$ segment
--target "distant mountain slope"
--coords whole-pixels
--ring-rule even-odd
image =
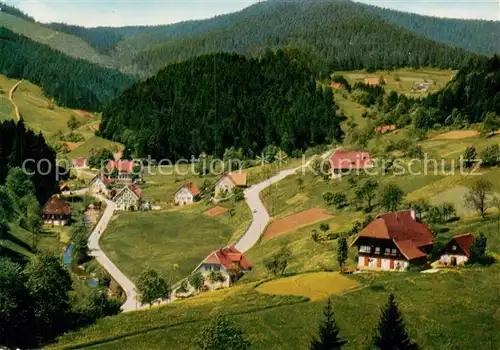
[[[328,71],[336,69],[382,68],[387,69],[403,66],[422,66],[457,67],[473,55],[469,52],[436,42],[383,20],[365,7],[349,1],[295,1],[291,2],[267,1],[249,7],[224,19],[224,23],[230,24],[201,33],[186,36],[182,35],[152,46],[138,54],[133,61],[138,70],[153,73],[167,63],[207,53],[221,51],[232,51],[243,54],[252,55],[258,54],[267,48],[295,47],[301,50],[323,64],[323,70]],[[241,20],[232,20],[236,15]],[[145,36],[147,32],[138,35]]]
[[[47,45],[68,55],[77,58],[83,59],[109,67],[113,66],[113,58],[99,54],[95,49],[82,39],[75,36],[53,30],[35,22],[13,15],[0,10],[0,26],[7,28],[13,32],[27,37],[39,43]]]
[[[433,17],[391,10],[367,5],[366,8],[370,11],[391,22],[399,25],[414,32],[430,38],[436,41],[445,43],[479,53],[489,54],[500,53],[500,21],[469,20],[459,19],[450,19]]]
[[[133,83],[134,79],[115,70],[103,67],[97,64],[67,56],[60,52],[49,47],[35,42],[23,36],[18,35],[0,26],[0,73],[11,78],[26,79],[41,87],[46,95],[53,97],[61,105],[93,111],[101,110],[105,103],[116,96]]]

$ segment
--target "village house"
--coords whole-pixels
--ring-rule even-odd
[[[372,78],[365,78],[364,80],[364,84],[366,85],[373,86],[377,86],[381,85],[381,80],[379,78],[375,77],[370,77]]]
[[[246,173],[242,172],[229,172],[220,177],[215,184],[215,192],[216,196],[220,196],[224,193],[231,193],[235,187],[245,187],[247,184],[247,178]]]
[[[177,205],[182,205],[191,204],[200,198],[201,191],[198,188],[193,182],[187,182],[180,187],[174,194],[174,203]]]
[[[100,194],[109,195],[110,191],[109,186],[113,183],[114,183],[113,179],[108,178],[103,174],[99,174],[101,175],[97,175],[90,181],[90,185],[89,187],[91,192],[95,194]]]
[[[335,151],[330,158],[330,164],[333,177],[339,177],[353,170],[359,170],[369,168],[374,166],[373,161],[370,156],[370,153],[366,152],[355,152]]]
[[[336,90],[340,89],[344,87],[344,84],[343,84],[339,82],[332,82],[330,85],[331,88]]]
[[[391,270],[402,271],[413,265],[424,265],[427,261],[427,254],[432,248],[434,240],[434,236],[428,227],[416,220],[414,211],[409,210],[387,213],[379,216],[365,228],[361,231],[355,241],[351,245],[358,246],[358,269],[386,270]]]
[[[116,206],[115,209],[122,211],[136,211],[140,208],[142,192],[139,188],[132,184],[128,184],[121,189],[112,199]]]
[[[50,198],[43,208],[42,215],[44,223],[56,226],[63,226],[68,224],[71,219],[71,208],[69,204],[58,196],[56,195]]]
[[[210,287],[210,282],[208,276],[213,272],[217,273],[218,271],[225,279],[225,281],[216,283],[219,287],[228,287],[246,273],[251,270],[251,266],[242,253],[237,250],[234,246],[226,246],[228,247],[221,248],[207,256],[200,265],[193,271],[202,273],[205,278],[206,285]]]
[[[138,175],[137,176],[140,181],[141,174],[134,174],[134,169],[136,166],[135,162],[128,160],[120,160],[116,161],[112,160],[107,163],[106,168],[107,173],[108,177],[112,174],[113,170],[116,169],[117,173],[115,180],[119,182],[123,182],[130,183],[133,181],[134,175]]]
[[[375,128],[375,132],[383,134],[386,133],[393,131],[395,131],[397,129],[396,125],[382,125],[384,126],[379,126]]]
[[[75,158],[73,159],[72,160],[72,164],[73,168],[80,169],[88,168],[88,158]]]
[[[441,256],[439,261],[441,265],[454,266],[464,265],[469,259],[471,255],[470,248],[475,242],[475,237],[469,233],[455,236],[448,242],[441,252]]]

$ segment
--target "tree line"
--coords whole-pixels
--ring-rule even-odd
[[[277,145],[287,153],[342,138],[342,133],[331,89],[318,89],[314,75],[285,51],[274,52],[269,51],[260,59],[250,59],[234,54],[223,53],[202,56],[166,67],[155,76],[143,82],[138,82],[106,107],[99,130],[102,136],[124,143],[138,157],[150,155],[154,158],[167,157],[171,159],[190,158],[203,152],[221,157],[225,149],[231,147],[240,148],[252,159],[268,145]]]
[[[26,79],[40,86],[46,95],[53,97],[60,104],[68,107],[98,111],[102,110],[104,104],[116,96],[133,83],[134,78],[123,74],[116,70],[111,69],[80,59],[72,58],[47,46],[35,42],[23,36],[16,34],[5,28],[0,27],[0,73],[11,78]]]

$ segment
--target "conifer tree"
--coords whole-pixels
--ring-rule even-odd
[[[332,350],[341,349],[343,345],[347,344],[347,341],[339,337],[339,330],[335,321],[332,306],[329,298],[323,312],[325,318],[319,328],[319,338],[314,338],[311,342],[311,350]]]
[[[400,312],[394,299],[394,295],[390,294],[389,296],[389,300],[385,307],[382,311],[377,332],[373,339],[373,345],[375,349],[386,350],[414,350],[418,349],[418,345],[412,343],[405,329],[404,321]]]

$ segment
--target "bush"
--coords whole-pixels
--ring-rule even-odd
[[[325,223],[321,223],[323,224],[320,224],[320,230],[322,230],[324,232],[328,231],[330,229],[329,224]]]
[[[327,238],[330,240],[334,240],[338,238],[339,236],[339,234],[337,233],[331,233],[327,235]]]

